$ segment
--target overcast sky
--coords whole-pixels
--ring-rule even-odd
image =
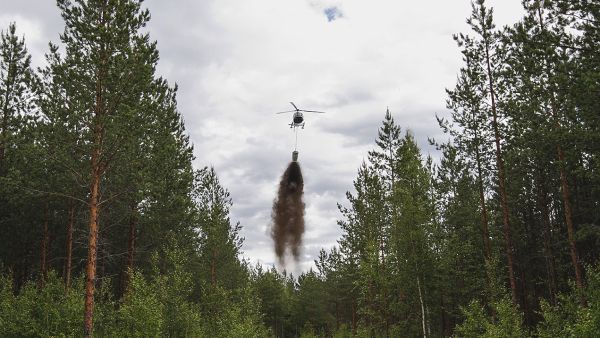
[[[342,233],[336,223],[340,216],[335,203],[346,203],[345,192],[353,189],[352,184],[361,163],[372,148],[387,107],[404,131],[411,129],[426,156],[432,149],[427,144],[427,136],[445,140],[436,123],[435,114],[445,115],[445,88],[453,88],[461,62],[461,55],[452,38],[453,33],[469,31],[465,22],[471,11],[469,0],[371,0],[201,0],[148,0],[143,4],[150,9],[152,18],[148,27],[152,39],[158,41],[160,56],[158,71],[171,83],[179,85],[178,106],[194,145],[195,167],[214,166],[222,183],[231,193],[233,199],[232,218],[243,226],[244,256],[255,262],[272,265],[275,261],[269,234],[271,208],[280,176],[290,160],[294,144],[294,134],[287,126],[292,117],[272,113],[291,109],[290,100],[302,109],[323,110],[329,114],[306,116],[306,129],[298,131],[299,161],[304,172],[307,227],[301,265],[287,268],[297,272],[311,267],[321,248],[331,249]],[[44,65],[48,41],[57,42],[64,25],[53,0],[0,0],[0,28],[5,30],[9,22],[17,22],[17,33],[24,36],[36,66]],[[497,26],[515,23],[522,13],[520,0],[486,1],[494,8]]]

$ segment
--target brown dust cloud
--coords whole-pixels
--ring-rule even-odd
[[[281,265],[285,264],[286,247],[297,262],[299,258],[302,240],[305,229],[304,215],[305,211],[305,204],[303,201],[303,192],[304,184],[300,164],[296,161],[292,161],[287,168],[281,178],[276,199],[274,201],[272,211],[272,230],[271,235],[274,241],[275,251]]]

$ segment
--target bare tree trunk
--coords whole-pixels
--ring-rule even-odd
[[[8,111],[9,95],[11,88],[6,88],[4,103],[2,109],[3,117],[2,115],[0,134],[0,174],[2,174],[3,168],[3,163],[5,156],[5,152],[7,139],[8,129]],[[9,86],[7,82],[7,87]],[[7,81],[8,82],[8,78]]]
[[[43,216],[43,224],[41,245],[40,256],[40,272],[39,287],[44,287],[47,276],[48,260],[47,253],[48,255],[49,232],[48,228],[49,216],[48,203],[46,200],[45,204]]]
[[[556,145],[560,168],[561,189],[562,191],[563,202],[565,210],[565,219],[567,227],[568,237],[570,248],[570,254],[573,265],[575,269],[576,280],[576,284],[579,290],[582,290],[584,285],[582,268],[581,267],[578,256],[576,242],[574,236],[574,227],[572,217],[572,208],[569,197],[569,185],[566,174],[565,167],[565,155],[560,145]],[[585,301],[582,297],[581,304],[585,305]]]
[[[336,319],[336,331],[339,331],[340,316],[339,315],[339,306],[337,298],[336,299],[335,303]]]
[[[134,254],[135,250],[136,232],[137,217],[136,216],[136,208],[134,205],[131,209],[132,214],[131,215],[129,225],[128,253],[127,266],[128,270],[132,270],[134,267]]]
[[[522,294],[523,314],[524,312],[525,325],[529,327],[531,326],[531,315],[528,302],[527,301],[528,294],[527,289],[527,282],[526,284],[524,269],[522,268],[518,270],[520,270],[521,282]]]
[[[356,334],[357,328],[357,313],[356,304],[356,300],[353,300],[352,303],[352,329],[354,334]]]
[[[491,244],[489,235],[488,218],[487,209],[485,199],[483,180],[483,175],[481,161],[481,156],[480,151],[477,145],[476,155],[477,169],[477,175],[479,195],[481,209],[482,225],[484,246],[485,260],[488,261],[491,257]]]
[[[127,261],[124,273],[123,293],[127,290],[130,282],[131,274],[134,268],[134,262],[135,246],[136,236],[137,214],[137,205],[135,202],[131,207],[131,213],[129,223],[129,231],[127,247]]]
[[[493,82],[493,74],[491,69],[491,65],[489,51],[489,47],[486,41],[485,49],[489,87],[491,99],[491,105],[493,121],[493,126],[495,138],[496,154],[497,169],[503,219],[503,228],[505,243],[505,248],[507,257],[507,261],[512,300],[514,305],[518,305],[518,301],[516,283],[514,274],[513,249],[509,219],[509,210],[508,201],[505,184],[505,173],[501,147],[496,105],[495,96],[495,92]]]
[[[578,256],[576,242],[574,238],[574,227],[572,217],[572,208],[569,196],[569,185],[566,172],[566,165],[564,152],[560,144],[558,142],[556,145],[557,156],[560,168],[560,175],[562,195],[565,212],[565,219],[567,227],[568,237],[570,248],[570,255],[575,271],[577,288],[581,291],[584,285],[582,266],[581,268]],[[551,106],[550,117],[553,118],[556,125],[556,131],[558,132],[562,129],[561,124],[558,118],[556,108],[555,91],[550,89],[551,95],[550,102]],[[542,9],[540,6],[537,10],[538,14],[540,30],[544,33],[547,32],[543,18]],[[549,78],[550,76],[550,70],[546,60],[546,72]],[[581,297],[580,301],[583,306],[586,306],[585,298]]]
[[[96,165],[92,173],[92,183],[90,193],[89,209],[90,214],[89,223],[89,240],[88,255],[86,271],[86,290],[85,299],[84,322],[84,337],[92,337],[93,331],[93,319],[94,297],[96,273],[97,253],[98,220],[99,212],[99,195],[100,173]],[[92,158],[92,163],[97,163],[100,153],[99,149],[95,149]]]
[[[5,156],[6,140],[7,130],[6,132],[8,122],[7,121],[7,112],[4,112],[2,122],[2,129],[0,133],[0,175],[3,174],[3,164]]]
[[[216,249],[214,249],[212,250],[211,269],[211,286],[214,287],[216,286],[216,260],[217,254]]]
[[[86,270],[86,288],[84,316],[84,337],[92,337],[93,333],[93,318],[94,298],[97,258],[98,224],[100,200],[100,183],[103,172],[104,164],[101,159],[102,155],[102,147],[104,132],[102,120],[102,116],[104,112],[103,99],[103,80],[105,69],[106,60],[104,59],[98,73],[98,77],[96,81],[96,91],[93,126],[94,136],[93,148],[91,158],[91,178],[89,204],[89,229],[88,256]]]
[[[71,285],[72,257],[73,237],[73,231],[75,216],[75,205],[73,201],[69,201],[69,205],[66,242],[66,255],[65,272],[64,276],[66,289],[69,289]]]
[[[418,290],[420,304],[421,310],[421,315],[422,327],[423,337],[426,338],[427,336],[426,320],[425,315],[425,307],[422,293],[420,279],[417,274],[417,278],[416,278]]]
[[[450,336],[450,334],[448,328],[449,327],[448,322],[448,318],[444,301],[444,297],[442,293],[440,300],[441,310],[441,323],[440,321],[441,327],[441,332],[444,337],[449,336]]]
[[[551,304],[556,305],[556,295],[557,291],[556,280],[556,272],[555,261],[552,249],[552,238],[551,227],[550,212],[548,206],[547,195],[545,187],[545,182],[541,182],[540,184],[538,200],[538,206],[540,210],[544,229],[543,237],[544,239],[544,254],[546,263],[548,278],[548,288]]]
[[[84,338],[93,337],[93,321],[94,299],[96,276],[98,235],[99,228],[100,198],[100,184],[102,176],[107,164],[102,158],[102,149],[104,138],[104,130],[103,117],[105,113],[104,99],[103,95],[104,89],[104,80],[107,72],[108,56],[104,45],[100,50],[100,63],[97,70],[97,76],[95,84],[95,91],[94,114],[92,122],[93,138],[91,161],[91,178],[89,204],[89,229],[88,252],[86,271],[86,290],[84,306]],[[103,2],[102,12],[99,17],[99,24],[106,27],[106,8],[107,2]]]

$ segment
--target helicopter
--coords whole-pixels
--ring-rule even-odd
[[[275,114],[293,113],[292,121],[289,125],[291,130],[293,127],[294,129],[300,127],[304,130],[305,125],[304,116],[303,117],[303,112],[315,113],[324,114],[325,112],[320,111],[306,110],[300,109],[292,102],[289,103],[294,107],[294,110],[279,112]]]

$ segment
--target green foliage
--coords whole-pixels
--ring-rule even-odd
[[[512,303],[509,297],[505,297],[499,301],[492,304],[491,309],[495,314],[495,318],[490,318],[485,309],[478,301],[472,301],[469,306],[463,309],[465,316],[464,322],[456,327],[455,337],[475,337],[498,338],[513,338],[526,337],[529,335],[527,331],[523,326],[523,321],[522,314]]]
[[[20,291],[19,296],[14,296],[12,288],[13,282],[12,278],[5,276],[0,277],[0,337],[37,337],[78,336],[81,330],[81,320],[83,309],[83,284],[81,279],[77,280],[72,289],[66,291],[63,283],[55,273],[51,272],[44,288],[40,289],[32,282],[26,284]]]
[[[132,272],[129,284],[129,288],[124,298],[123,302],[118,309],[116,326],[113,333],[118,334],[124,337],[160,337],[163,331],[164,321],[164,305],[158,295],[166,291],[160,289],[159,284],[152,285],[146,281],[143,276],[136,272]]]
[[[198,304],[190,300],[194,286],[191,273],[187,272],[185,264],[187,257],[182,250],[166,244],[160,258],[155,254],[155,267],[153,275],[149,278],[145,277],[138,271],[131,271],[126,293],[120,301],[113,301],[110,279],[104,279],[96,295],[95,320],[95,336],[102,337],[264,337],[269,335],[260,312],[259,300],[254,289],[245,287],[230,291],[219,288],[207,290]],[[0,337],[30,337],[79,336],[81,332],[81,322],[83,310],[83,278],[77,279],[71,289],[66,290],[64,283],[51,271],[44,287],[40,288],[31,282],[22,288],[17,296],[13,292],[13,279],[4,275],[0,279]]]
[[[307,323],[307,324],[304,325],[301,332],[300,338],[318,338],[318,337],[315,332],[315,331],[311,325]]]
[[[351,330],[348,326],[347,324],[342,324],[339,328],[339,329],[334,332],[333,337],[336,338],[349,338],[353,337],[352,331]]]
[[[199,247],[199,258],[197,262],[199,277],[213,286],[218,285],[230,290],[243,285],[246,278],[246,272],[239,256],[243,240],[239,234],[241,228],[240,224],[231,222],[229,214],[232,202],[229,192],[222,186],[214,169],[206,167],[195,172],[194,184],[192,194],[196,209],[196,226],[200,230]]]
[[[575,335],[581,337],[592,337],[597,336],[600,331],[600,266],[596,266],[595,268],[588,268],[587,283],[585,290],[584,297],[587,303],[586,307],[582,308],[578,314],[574,329]]]
[[[249,337],[264,337],[269,335],[269,332],[267,328],[263,323],[263,317],[259,310],[259,300],[256,296],[255,290],[247,287],[239,290],[229,305],[229,309],[227,313],[227,317],[230,322],[226,336]]]
[[[253,284],[260,301],[260,312],[264,317],[264,323],[275,335],[279,332],[284,331],[289,324],[288,320],[291,316],[291,298],[293,294],[290,289],[290,282],[285,275],[281,275],[273,268],[264,272],[260,266],[253,273]]]
[[[263,319],[259,309],[259,301],[252,289],[248,288],[239,289],[234,292],[228,291],[220,287],[211,287],[203,292],[203,308],[202,312],[204,320],[204,332],[207,337],[229,337],[233,336],[242,337],[260,337],[269,336],[269,331],[263,323]]]
[[[558,302],[554,306],[545,301],[542,302],[541,311],[543,318],[537,328],[537,333],[539,337],[596,337],[600,331],[600,266],[588,268],[587,284],[583,293],[572,285],[572,291],[567,294],[563,294],[558,297]],[[586,301],[586,306],[581,306],[580,301],[582,295]]]
[[[537,336],[541,338],[562,338],[575,337],[572,326],[575,321],[576,323],[576,317],[578,304],[574,301],[573,297],[560,296],[558,299],[558,304],[554,307],[545,300],[542,300],[540,305],[541,313],[544,319],[537,325]]]
[[[157,253],[153,256],[154,270],[151,279],[160,308],[163,323],[161,336],[173,337],[188,336],[197,336],[201,335],[202,329],[202,324],[199,305],[191,301],[194,286],[192,274],[187,270],[189,257],[184,250],[176,245],[177,241],[172,237],[167,239],[159,254]]]

